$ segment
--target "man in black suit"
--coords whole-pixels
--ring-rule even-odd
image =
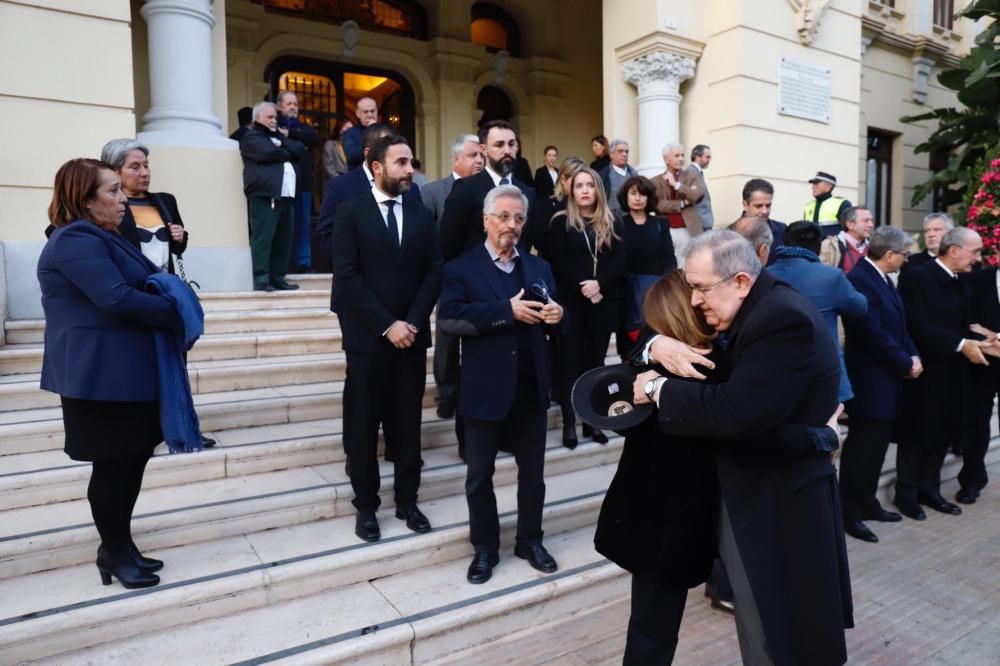
[[[519,244],[520,249],[530,250],[532,239],[530,235],[535,227],[535,192],[531,186],[513,177],[517,147],[517,140],[512,126],[507,121],[495,120],[484,124],[480,129],[478,135],[485,158],[485,168],[476,175],[461,179],[455,183],[446,201],[440,223],[441,244],[445,261],[450,261],[476,246],[481,245],[485,238],[483,226],[483,201],[491,189],[503,184],[514,184],[525,194],[528,200],[528,219]]]
[[[973,504],[988,481],[985,458],[990,438],[990,422],[992,418],[995,399],[1000,391],[1000,361],[996,356],[998,343],[997,333],[1000,329],[1000,272],[995,268],[973,271],[961,277],[969,283],[971,309],[969,318],[978,325],[975,329],[985,336],[991,348],[988,366],[978,366],[971,368],[967,406],[966,438],[962,452],[963,464],[958,477],[961,488],[955,497],[958,502],[964,504]]]
[[[501,444],[511,447],[518,466],[516,556],[527,559],[533,567],[548,574],[557,570],[557,563],[543,546],[541,524],[545,490],[543,475],[551,372],[545,328],[561,323],[564,309],[555,301],[555,282],[548,263],[516,247],[527,218],[527,197],[514,185],[493,188],[485,198],[483,218],[487,239],[446,265],[437,325],[462,338],[461,385],[457,412],[465,419],[467,468],[466,493],[470,516],[470,539],[476,551],[466,577],[472,584],[486,583],[499,559],[499,524],[493,482],[495,459]]]
[[[940,471],[950,443],[960,433],[965,405],[965,392],[969,363],[987,366],[983,351],[983,342],[970,338],[969,285],[957,275],[968,271],[981,255],[982,241],[974,231],[959,226],[946,233],[942,239],[938,256],[931,262],[907,272],[900,277],[899,290],[904,304],[908,329],[919,352],[925,371],[920,378],[904,385],[902,406],[898,427],[897,476],[894,502],[902,514],[918,521],[926,517],[920,505],[924,505],[946,514],[956,515],[962,513],[960,507],[945,500],[940,493]]]
[[[329,180],[325,188],[319,219],[317,225],[317,248],[324,256],[332,256],[331,239],[338,206],[360,195],[367,194],[374,184],[374,176],[366,162],[362,162],[359,166],[353,168],[341,176]],[[381,138],[390,134],[396,134],[395,130],[388,124],[377,123],[366,127],[363,136],[364,153],[366,157],[372,145]],[[422,201],[419,187],[414,183],[403,193],[404,201],[418,203]]]
[[[935,212],[927,215],[923,221],[923,228],[925,249],[918,253],[912,254],[901,270],[902,273],[931,261],[937,256],[941,240],[946,233],[954,227],[954,222],[949,214],[941,212]]]
[[[752,439],[784,424],[824,425],[838,405],[840,365],[836,346],[817,308],[791,287],[764,273],[751,244],[733,231],[715,229],[691,239],[685,264],[685,278],[692,289],[692,302],[719,333],[732,372],[724,382],[712,385],[668,379],[653,372],[641,373],[634,386],[636,402],[656,402],[660,427],[667,434],[729,440],[716,454],[722,500],[719,530],[720,553],[733,585],[738,635],[744,663],[834,665],[846,661],[845,627],[853,626],[850,584],[835,469],[826,446],[817,446],[813,455],[791,460],[778,457],[778,448],[752,444]],[[675,373],[669,349],[680,342],[656,336],[648,347],[652,358]]]
[[[876,498],[878,482],[897,413],[898,399],[904,380],[917,378],[923,370],[922,363],[907,329],[903,303],[888,275],[899,270],[906,263],[912,237],[897,227],[886,226],[876,229],[871,238],[868,254],[847,275],[848,280],[868,300],[868,310],[863,316],[844,320],[845,336],[845,364],[855,395],[845,406],[850,418],[850,428],[842,450],[840,465],[840,485],[846,534],[874,544],[879,538],[861,521],[898,522],[901,514],[885,510]]]
[[[426,351],[431,342],[429,318],[440,291],[441,256],[434,221],[421,202],[406,202],[403,193],[410,187],[412,151],[403,137],[393,134],[377,140],[368,152],[367,163],[375,181],[371,191],[339,206],[333,232],[334,300],[341,327],[347,366],[344,394],[344,443],[350,462],[350,480],[355,494],[356,534],[365,541],[377,541],[381,535],[375,513],[380,504],[377,453],[378,428],[382,426],[387,446],[393,450],[396,514],[413,532],[429,532],[430,523],[416,505],[420,477],[420,425],[426,373]]]
[[[769,218],[773,203],[774,189],[771,183],[763,179],[755,178],[746,182],[742,191],[742,200],[743,216],[755,216],[766,220],[772,235],[768,264],[774,263],[776,256],[774,250],[783,245],[784,230],[788,228],[786,224]]]

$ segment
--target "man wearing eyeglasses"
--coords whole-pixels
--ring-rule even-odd
[[[823,425],[836,410],[841,370],[836,347],[819,312],[802,294],[764,272],[752,245],[733,231],[716,229],[691,240],[685,262],[685,277],[692,290],[691,303],[717,331],[731,371],[726,381],[714,385],[671,379],[649,372],[639,374],[634,387],[636,403],[655,402],[659,424],[665,434],[701,437],[720,441],[716,456],[722,500],[718,531],[720,555],[732,582],[739,642],[744,663],[838,665],[846,661],[845,627],[853,626],[851,591],[835,470],[827,444],[819,442],[797,457],[784,456],[777,446],[752,445],[750,440],[784,424]],[[690,377],[675,360],[712,365],[693,350],[678,351],[679,341],[660,336],[649,345],[649,355],[672,373]]]
[[[463,420],[467,469],[466,490],[470,519],[470,539],[476,551],[466,576],[473,585],[487,582],[499,560],[499,518],[493,483],[495,458],[501,445],[512,450],[518,467],[516,540],[514,554],[545,574],[557,571],[557,562],[542,545],[542,515],[545,493],[543,474],[551,373],[547,333],[564,322],[562,306],[556,302],[555,282],[548,263],[517,247],[529,213],[527,198],[516,185],[502,185],[491,190],[484,199],[482,221],[487,239],[445,266],[437,326],[461,338],[460,388],[457,411]]]
[[[958,277],[980,260],[983,243],[977,233],[965,227],[957,227],[947,232],[941,240],[938,255],[934,260],[902,274],[898,285],[905,309],[907,325],[924,366],[924,373],[917,379],[904,385],[898,427],[897,470],[894,503],[903,515],[915,520],[924,520],[926,516],[921,505],[949,515],[957,515],[962,512],[960,507],[944,499],[940,493],[940,471],[949,446],[961,428],[961,420],[965,409],[968,374],[973,365],[988,366],[983,351],[990,351],[989,343],[970,331],[971,318],[969,282]]]

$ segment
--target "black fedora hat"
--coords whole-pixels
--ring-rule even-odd
[[[582,375],[573,386],[571,398],[573,408],[582,421],[596,428],[607,429],[621,433],[642,423],[655,410],[652,404],[634,405],[633,384],[639,372],[635,367],[629,364],[616,364],[593,369]]]

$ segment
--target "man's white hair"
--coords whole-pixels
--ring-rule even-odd
[[[479,139],[477,135],[469,134],[465,134],[456,138],[452,146],[452,151],[453,157],[457,157],[463,153],[465,143],[472,142],[479,146]]]
[[[256,104],[253,108],[252,113],[252,118],[256,122],[260,115],[264,110],[269,108],[277,111],[277,107],[274,103],[267,101],[263,101]]]
[[[683,153],[683,145],[675,142],[671,142],[666,144],[661,151],[661,156],[665,157],[674,150],[679,148]]]

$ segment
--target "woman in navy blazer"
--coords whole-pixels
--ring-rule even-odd
[[[154,329],[176,329],[180,324],[179,315],[170,300],[141,290],[147,277],[159,271],[142,253],[118,233],[127,202],[118,177],[108,164],[92,159],[72,159],[57,171],[49,218],[54,229],[40,256],[37,271],[46,321],[41,388],[61,395],[66,452],[72,459],[94,463],[87,496],[101,541],[96,563],[106,586],[114,575],[127,588],[148,587],[160,582],[154,573],[164,563],[143,556],[132,541],[130,523],[147,461],[162,438],[159,411]]]

